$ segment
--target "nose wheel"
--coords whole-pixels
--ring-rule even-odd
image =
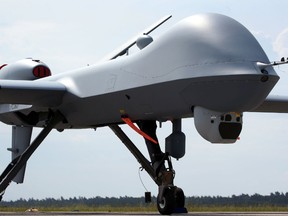
[[[174,192],[174,188],[172,187],[168,187],[167,185],[164,190],[162,196],[160,191],[157,197],[157,206],[159,213],[166,215],[173,213],[174,207],[176,203],[175,200]]]
[[[159,188],[159,193],[157,197],[157,208],[159,212],[163,215],[169,215],[173,213],[187,213],[187,211],[185,207],[184,208],[185,202],[185,197],[182,189],[175,186],[165,186],[161,188],[161,185]]]
[[[157,198],[157,207],[159,212],[163,215],[169,215],[173,213],[187,213],[187,209],[184,207],[185,203],[185,197],[182,189],[175,186],[173,181],[175,174],[172,164],[171,158],[168,153],[163,153],[160,148],[159,144],[156,144],[149,139],[145,138],[145,142],[150,156],[151,162],[147,160],[144,156],[118,125],[110,125],[110,127],[113,131],[120,139],[123,143],[130,151],[155,182],[159,186],[159,190]],[[158,142],[156,134],[156,121],[143,121],[138,124],[141,130],[141,131],[145,133],[145,137],[149,137]],[[173,136],[171,141],[177,141],[180,136]]]

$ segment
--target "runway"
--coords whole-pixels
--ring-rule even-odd
[[[132,212],[124,213],[117,213],[95,212],[16,212],[18,213],[12,212],[0,212],[0,216],[3,215],[7,216],[28,215],[35,215],[56,216],[75,216],[79,215],[84,216],[90,216],[94,215],[101,216],[134,216],[132,215],[138,216],[161,215],[157,212],[153,213],[136,213]],[[288,216],[288,212],[190,212],[192,213],[184,214],[171,214],[173,215],[194,216],[284,216]]]

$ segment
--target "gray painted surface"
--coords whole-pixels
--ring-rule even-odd
[[[28,115],[31,111],[44,112],[50,109],[59,110],[67,118],[67,123],[58,125],[57,128],[84,128],[121,122],[121,115],[126,113],[132,120],[147,119],[163,120],[188,117],[193,117],[192,107],[199,106],[221,112],[242,112],[254,109],[262,103],[277,82],[279,78],[271,66],[265,67],[265,75],[256,63],[260,62],[268,64],[269,60],[261,47],[252,34],[243,26],[236,21],[226,16],[215,14],[198,14],[185,19],[177,24],[159,38],[137,53],[69,72],[41,79],[31,82],[30,88],[26,87],[25,96],[14,98],[13,103],[25,104],[25,97],[30,98],[26,103],[34,106],[21,112]],[[8,104],[10,96],[14,95],[17,90],[17,85],[21,86],[23,81],[12,81],[8,84],[4,81],[0,81],[1,89],[0,94],[1,98],[6,98]],[[0,114],[0,120],[9,124],[26,124],[11,113]],[[37,126],[43,126],[43,122],[39,122]],[[43,82],[43,90],[39,89]],[[12,92],[11,86],[16,87]]]

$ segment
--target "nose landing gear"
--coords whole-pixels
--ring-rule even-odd
[[[174,185],[173,181],[174,179],[175,173],[173,169],[171,159],[168,153],[163,153],[160,148],[159,144],[156,144],[150,140],[145,138],[145,142],[150,156],[151,162],[147,160],[139,150],[134,144],[127,136],[118,125],[110,125],[110,127],[113,131],[134,156],[158,186],[159,186],[157,200],[157,207],[159,212],[164,215],[168,215],[174,213],[187,213],[187,209],[185,207],[185,198],[184,193],[182,189]],[[158,142],[156,134],[156,121],[145,121],[138,122],[139,128],[146,134]],[[174,134],[171,140],[178,140]],[[175,132],[174,129],[179,129],[179,127],[174,127],[173,132]],[[183,136],[181,134],[181,140],[183,140]],[[179,124],[179,121],[176,122]]]
[[[184,193],[182,189],[174,185],[173,181],[175,176],[175,173],[173,169],[171,160],[168,154],[166,153],[163,160],[168,162],[168,168],[165,169],[167,170],[163,170],[157,174],[161,183],[161,185],[159,185],[159,190],[157,198],[157,208],[160,213],[164,215],[168,215],[172,213],[187,213],[187,209],[185,207],[185,198]]]

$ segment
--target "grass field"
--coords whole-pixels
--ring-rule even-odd
[[[106,206],[90,207],[83,205],[56,207],[50,206],[52,207],[31,206],[31,208],[35,208],[42,212],[65,211],[96,212],[156,212],[157,208],[155,204],[147,204],[149,205],[135,206],[121,206],[117,207],[113,206]],[[189,205],[185,207],[188,209],[188,212],[288,212],[288,207],[278,206],[241,206],[243,207],[235,206],[201,206]],[[9,206],[4,207],[0,207],[0,212],[23,212],[27,210],[27,207],[7,207]]]

